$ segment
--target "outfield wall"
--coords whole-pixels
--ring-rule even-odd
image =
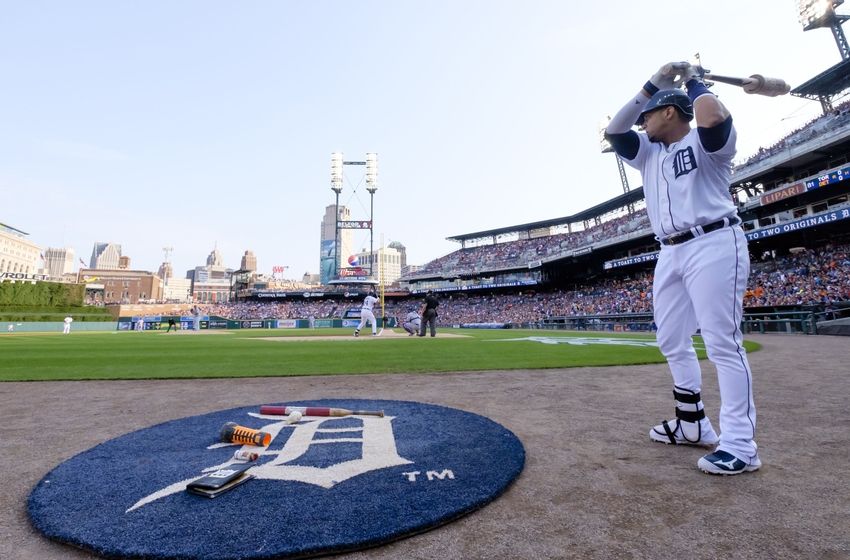
[[[360,319],[356,318],[343,319],[339,318],[289,319],[252,319],[236,320],[213,316],[201,315],[199,319],[199,330],[218,329],[234,330],[239,329],[299,329],[322,328],[354,328],[359,325]],[[192,330],[194,325],[194,317],[187,315],[178,316],[172,315],[147,315],[143,316],[120,317],[115,328],[122,331],[137,330],[141,319],[143,330],[167,330],[169,319],[173,318],[180,330]],[[395,318],[387,317],[387,327],[392,328],[398,326]],[[383,327],[382,318],[377,318],[377,328]]]
[[[9,333],[8,326],[12,323],[15,333],[22,332],[54,332],[63,333],[64,322],[59,322],[0,322],[0,335]],[[117,322],[98,322],[76,321],[71,325],[71,332],[90,331],[115,331],[117,328]]]

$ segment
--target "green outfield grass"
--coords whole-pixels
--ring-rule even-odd
[[[158,379],[315,375],[410,372],[431,372],[552,368],[623,365],[664,362],[656,347],[603,344],[545,344],[533,341],[509,340],[531,337],[570,338],[620,338],[655,341],[652,335],[527,330],[445,330],[440,332],[463,335],[462,339],[442,336],[435,338],[406,337],[374,339],[370,336],[353,339],[350,329],[321,329],[313,331],[250,330],[191,333],[135,332],[92,333],[78,332],[67,336],[57,333],[24,333],[0,334],[0,381],[90,380],[95,379]],[[282,338],[312,336],[325,337],[337,334],[338,340],[280,341],[259,340],[265,337]],[[758,349],[758,344],[746,342],[749,352]],[[701,358],[706,357],[697,338]]]

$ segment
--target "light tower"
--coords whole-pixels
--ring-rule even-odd
[[[600,146],[602,153],[614,153],[622,188],[624,193],[627,193],[631,190],[622,159],[614,150],[613,147],[605,135],[606,131],[611,119],[610,116],[604,119],[603,119],[599,126]],[[630,203],[628,206],[629,213],[634,213],[634,205]]]
[[[373,227],[374,207],[374,195],[378,188],[377,177],[377,153],[366,153],[366,180],[367,190],[370,195],[370,260],[370,277],[374,277],[374,231]]]
[[[331,154],[331,188],[335,193],[335,227],[334,250],[334,278],[338,278],[339,270],[339,244],[340,240],[339,197],[343,188],[343,153],[336,152]]]
[[[797,0],[798,17],[804,31],[827,27],[831,29],[842,59],[843,64],[836,65],[826,72],[843,74],[843,80],[838,80],[839,85],[836,89],[845,90],[848,84],[846,64],[850,59],[850,47],[841,27],[850,17],[846,15],[837,14],[834,9],[842,4],[845,0]],[[819,100],[824,115],[832,110],[832,98],[840,92],[819,90],[809,91],[807,87],[812,81],[806,83],[792,91],[792,95]]]
[[[369,274],[372,278],[374,271],[374,240],[373,229],[374,195],[378,188],[377,171],[377,153],[366,153],[366,161],[344,161],[342,152],[333,152],[331,156],[331,188],[335,194],[335,229],[334,252],[334,278],[339,279],[339,260],[340,229],[352,229],[359,230],[368,229],[370,233],[370,265]],[[366,189],[370,195],[370,213],[369,220],[340,220],[339,203],[339,196],[343,189],[343,166],[366,166]]]

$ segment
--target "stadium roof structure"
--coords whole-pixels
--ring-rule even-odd
[[[732,185],[742,185],[748,183],[768,182],[775,181],[787,182],[789,178],[800,173],[812,172],[830,165],[828,162],[842,160],[850,150],[850,124],[844,123],[840,128],[832,130],[829,135],[823,135],[781,151],[775,155],[764,159],[760,163],[742,166],[733,170]]]
[[[635,203],[644,198],[643,187],[638,187],[616,197],[570,216],[504,227],[448,237],[447,240],[461,242],[507,234],[586,221]]]
[[[28,233],[8,225],[0,222],[0,230],[20,236],[28,236]]]
[[[795,96],[808,98],[817,100],[823,97],[832,97],[850,88],[850,59],[842,61],[793,89],[791,92]]]

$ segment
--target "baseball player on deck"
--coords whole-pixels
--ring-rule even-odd
[[[754,438],[756,421],[751,374],[740,329],[743,295],[749,273],[748,247],[729,189],[732,160],[736,150],[736,133],[729,110],[704,85],[697,70],[686,62],[675,62],[664,65],[612,119],[605,133],[619,157],[642,173],[648,217],[661,247],[655,269],[653,296],[658,345],[669,365],[674,384],[675,418],[661,422],[648,432],[652,440],[670,444],[718,447],[698,460],[698,468],[710,474],[731,475],[754,471],[761,467]],[[701,371],[691,337],[700,328],[708,356],[716,367],[721,398],[719,438],[705,414],[701,395]],[[630,130],[635,123],[644,130],[640,133]],[[697,128],[689,126],[695,116]],[[686,92],[677,87],[685,82]]]
[[[378,300],[373,289],[369,293],[365,298],[361,310],[361,320],[354,332],[354,336],[358,337],[361,330],[368,321],[371,326],[373,336],[377,336],[376,321],[373,311],[374,304],[378,302]]]

